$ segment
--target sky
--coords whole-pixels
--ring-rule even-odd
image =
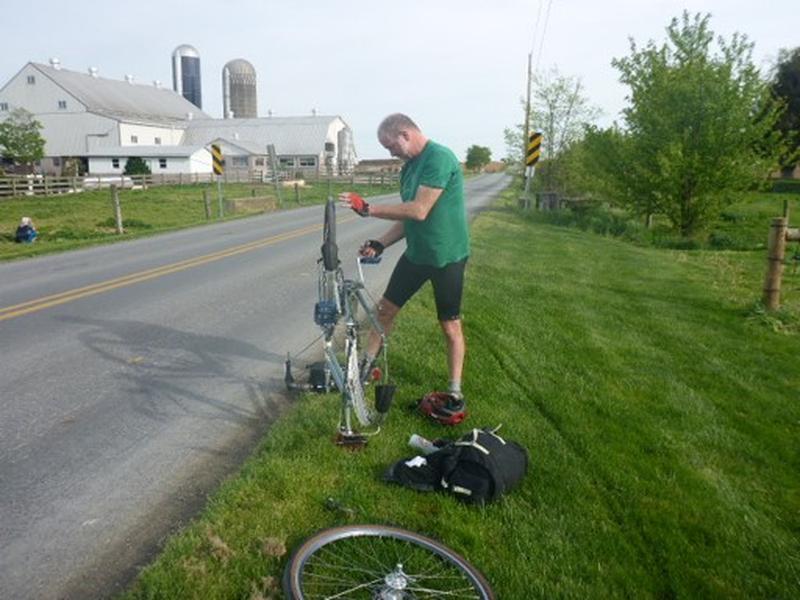
[[[138,84],[159,81],[171,87],[171,53],[180,44],[194,45],[201,57],[203,110],[214,117],[222,117],[221,70],[229,60],[246,58],[256,68],[259,117],[271,110],[275,116],[339,115],[351,126],[359,159],[389,157],[374,136],[378,124],[387,113],[404,112],[417,122],[427,136],[452,148],[463,160],[470,145],[488,146],[497,161],[506,155],[503,130],[522,121],[529,52],[538,73],[556,67],[561,75],[580,78],[589,102],[603,112],[597,124],[610,125],[626,105],[626,91],[610,61],[630,54],[630,37],[640,46],[652,39],[661,44],[670,20],[683,12],[711,14],[711,30],[729,40],[734,31],[745,34],[755,43],[753,61],[766,71],[774,64],[780,49],[800,46],[796,0],[766,0],[757,4],[740,0],[527,0],[404,0],[390,3],[367,0],[284,2],[241,0],[184,2],[141,0],[131,3],[88,0],[77,2],[44,0],[16,4],[1,13],[0,87],[29,62],[47,63],[52,56],[59,59],[63,68],[83,72],[97,66],[101,77],[122,80],[130,73]]]

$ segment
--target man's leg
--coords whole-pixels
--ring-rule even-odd
[[[377,319],[383,330],[384,336],[388,337],[394,323],[395,318],[401,307],[399,307],[384,297],[382,297],[376,308]],[[382,342],[380,333],[371,328],[366,350],[367,356],[374,360],[381,348]]]
[[[461,383],[466,347],[462,328],[461,313],[461,307],[466,259],[456,263],[452,263],[440,269],[432,278],[438,318],[447,344],[449,375],[449,392],[457,397],[463,398]]]
[[[385,336],[389,335],[393,326],[395,317],[405,303],[415,294],[428,278],[428,268],[416,266],[409,262],[403,254],[395,266],[384,294],[376,308],[377,317]],[[381,337],[379,333],[373,330],[370,334],[367,344],[366,353],[366,358],[373,361],[381,349]]]
[[[450,391],[461,396],[461,381],[466,348],[464,336],[460,318],[439,321],[447,344],[448,354],[448,361],[450,384]]]

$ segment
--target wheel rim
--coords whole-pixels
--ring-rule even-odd
[[[322,540],[309,548],[297,567],[293,577],[293,597],[311,600],[321,598],[344,598],[374,600],[404,600],[428,598],[449,598],[482,599],[492,597],[482,577],[460,557],[433,541],[415,534],[391,528],[371,530],[363,528],[357,531],[345,531],[337,537]]]

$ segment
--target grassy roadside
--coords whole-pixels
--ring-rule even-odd
[[[5,260],[63,251],[82,247],[132,239],[172,230],[201,225],[218,220],[217,186],[198,184],[194,185],[152,187],[145,190],[123,190],[119,192],[125,230],[123,235],[116,234],[114,213],[109,190],[95,190],[72,195],[5,199],[0,200],[0,260]],[[273,185],[229,183],[224,186],[224,197],[228,199],[245,198],[252,196],[274,196]],[[331,185],[331,192],[335,195],[342,191],[353,189],[365,195],[375,195],[396,192],[396,184],[374,185],[337,183]],[[298,188],[300,205],[320,204],[327,198],[328,186],[325,181]],[[34,220],[40,235],[34,244],[18,244],[14,242],[14,233],[22,216],[29,216]],[[284,188],[282,192],[282,208],[287,209],[299,206],[294,188]],[[211,209],[211,221],[206,221],[203,191],[208,191]],[[240,218],[254,213],[238,213],[234,215],[226,215],[226,219]]]
[[[205,512],[167,544],[161,556],[145,570],[125,598],[278,598],[276,587],[286,557],[282,552],[319,528],[355,521],[395,524],[438,537],[483,569],[501,599],[611,597],[794,597],[800,582],[800,477],[797,346],[800,332],[800,275],[787,275],[784,313],[768,317],[753,309],[763,274],[764,252],[694,252],[637,247],[614,239],[527,221],[502,204],[475,221],[464,309],[469,346],[466,387],[471,416],[463,427],[504,424],[503,433],[529,447],[532,468],[523,486],[496,504],[481,509],[463,506],[446,497],[403,490],[379,482],[382,469],[411,451],[404,445],[411,432],[433,437],[442,431],[404,409],[409,400],[445,383],[444,350],[433,315],[432,294],[425,292],[408,306],[392,338],[392,369],[400,390],[386,429],[360,454],[341,452],[330,443],[337,417],[335,397],[310,396],[297,403],[267,433],[259,449],[238,474],[210,499]],[[353,512],[326,508],[329,496]]]

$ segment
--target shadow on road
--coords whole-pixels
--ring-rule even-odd
[[[252,375],[252,370],[263,371],[258,364],[282,365],[285,356],[260,349],[251,343],[224,337],[192,333],[139,321],[105,320],[65,316],[58,319],[64,322],[88,327],[76,335],[83,344],[104,359],[121,367],[118,379],[125,396],[131,399],[134,409],[153,420],[167,420],[179,416],[194,416],[209,419],[223,419],[237,422],[263,419],[272,420],[277,414],[279,401],[274,392],[283,385],[277,380],[265,381]],[[235,403],[224,398],[241,398],[244,392],[250,406]],[[255,368],[248,368],[247,360],[256,363]]]

